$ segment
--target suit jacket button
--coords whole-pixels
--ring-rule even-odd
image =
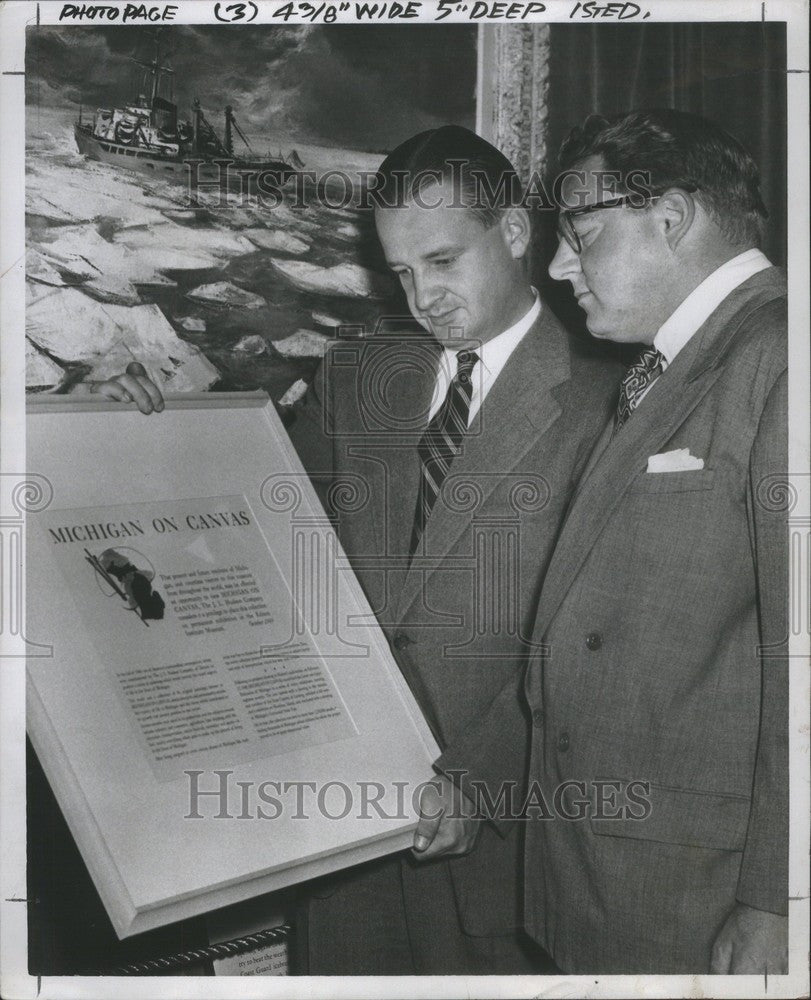
[[[557,745],[559,751],[564,752],[568,751],[570,744],[569,733],[565,731],[560,734]]]
[[[407,635],[401,632],[397,632],[394,636],[392,642],[393,645],[396,650],[403,650],[409,645],[410,641]]]
[[[589,650],[594,651],[599,650],[603,644],[603,639],[601,633],[595,631],[588,634],[586,638],[586,645]]]
[[[543,709],[537,708],[532,711],[532,722],[535,727],[541,727],[543,723],[544,719],[544,714]]]

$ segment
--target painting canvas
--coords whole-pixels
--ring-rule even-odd
[[[82,392],[85,381],[109,378],[137,357],[166,392],[265,389],[275,402],[292,403],[303,390],[330,338],[363,336],[374,330],[381,315],[408,315],[382,260],[363,193],[385,153],[404,136],[448,121],[472,127],[475,115],[476,28],[464,25],[432,28],[273,26],[245,32],[209,24],[160,28],[40,27],[28,31],[26,145],[27,388],[31,391]]]

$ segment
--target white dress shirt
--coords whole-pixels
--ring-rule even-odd
[[[518,344],[536,321],[541,312],[541,301],[537,291],[533,286],[534,303],[527,313],[515,324],[474,350],[480,359],[472,373],[472,393],[468,419],[468,425],[481,406],[487,394]],[[437,379],[429,413],[429,421],[435,416],[445,400],[451,380],[457,371],[457,355],[459,348],[443,347],[437,374]]]
[[[661,352],[664,358],[663,371],[671,364],[677,355],[730,293],[755,274],[771,266],[770,260],[759,250],[754,248],[740,254],[721,265],[699,284],[682,302],[659,329],[654,337],[653,346]],[[654,380],[640,397],[640,401],[654,385]]]

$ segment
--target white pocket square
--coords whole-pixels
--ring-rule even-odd
[[[704,468],[704,463],[703,459],[691,456],[688,447],[650,456],[648,459],[646,472],[651,473],[661,473],[700,470]]]

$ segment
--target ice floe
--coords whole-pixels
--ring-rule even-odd
[[[271,264],[296,287],[302,290],[318,292],[323,294],[367,298],[385,298],[391,291],[391,284],[388,279],[354,263],[341,263],[328,268],[306,262],[271,257]]]
[[[101,303],[75,288],[56,288],[38,284],[27,283],[26,332],[32,341],[58,358],[70,362],[86,361],[108,351],[123,331],[117,321],[121,319],[119,312],[127,313],[136,312],[134,308]],[[137,314],[134,320],[128,319],[126,330],[139,320]]]
[[[210,215],[207,211],[196,208],[173,208],[171,209],[163,209],[162,214],[171,221],[183,224],[193,223],[197,221],[199,217]]]
[[[99,302],[74,288],[53,288],[43,285],[28,285],[28,303],[26,313],[26,335],[38,347],[67,362],[80,362],[91,366],[90,380],[103,380],[123,371],[131,360],[138,360],[144,364],[159,384],[171,391],[195,391],[208,388],[219,376],[216,369],[195,346],[180,339],[158,306],[150,304],[130,307]]]
[[[190,392],[207,390],[219,377],[219,373],[199,349],[177,338],[174,344],[161,339],[154,344],[140,335],[138,338],[121,338],[94,365],[88,378],[93,381],[105,380],[123,372],[132,361],[140,362],[154,382],[165,392]]]
[[[304,395],[308,388],[307,384],[302,378],[294,382],[286,391],[278,401],[280,405],[288,406],[292,405],[300,398]]]
[[[183,329],[189,332],[206,332],[206,324],[205,320],[197,317],[189,316],[175,317],[175,321]]]
[[[25,348],[26,382],[26,389],[46,389],[55,387],[60,383],[64,374],[64,370],[48,357],[39,351],[27,338]]]
[[[162,248],[178,252],[207,255],[217,258],[227,258],[254,252],[254,245],[242,236],[220,229],[185,226],[169,221],[164,221],[159,224],[141,228],[123,230],[115,234],[114,240],[134,250],[146,249],[151,253]]]
[[[273,347],[281,354],[286,357],[323,357],[330,343],[330,339],[324,335],[311,330],[299,329],[293,334],[281,340],[273,340]]]
[[[253,334],[242,337],[233,347],[233,351],[247,354],[256,355],[266,352],[267,346],[265,339],[260,334]]]
[[[26,251],[25,268],[26,278],[40,283],[57,287],[65,286],[77,283],[65,279],[52,261],[48,257],[32,247]]]
[[[41,235],[37,248],[42,262],[66,272],[74,279],[71,283],[81,282],[85,290],[104,301],[127,305],[137,305],[140,300],[135,285],[162,286],[173,286],[174,282],[156,270],[148,255],[111,243],[103,238],[92,224],[54,228]],[[35,272],[30,275],[36,280],[45,280]]]
[[[234,229],[243,229],[255,226],[262,223],[262,211],[257,207],[230,206],[219,210],[214,209],[212,212],[220,223]]]
[[[344,321],[324,313],[316,311],[311,311],[312,321],[319,325],[332,328],[344,325]]]
[[[138,252],[148,256],[156,269],[164,272],[194,270],[208,270],[222,267],[224,262],[212,255],[199,250],[191,251],[166,246],[156,245]]]
[[[56,163],[50,160],[28,158],[26,174],[26,210],[29,214],[41,216],[56,222],[91,221],[102,217],[119,219],[122,223],[144,225],[164,222],[164,218],[157,208],[144,204],[142,186],[101,164],[82,163],[80,170],[75,163]]]
[[[247,237],[251,242],[261,249],[284,252],[296,255],[306,253],[309,249],[312,242],[308,239],[300,236],[296,236],[282,230],[275,230],[260,228],[251,228],[243,231],[243,235]]]
[[[152,243],[148,234],[158,227],[142,230],[126,230],[115,234],[115,242],[104,239],[93,224],[54,227],[39,234],[36,243],[36,249],[52,263],[78,277],[93,281],[105,276],[124,284],[173,287],[175,282],[161,272],[167,270],[197,270],[218,267],[222,262],[215,256],[202,250],[189,250],[156,241]]]
[[[187,293],[187,297],[196,300],[215,304],[254,309],[263,308],[266,304],[265,299],[261,296],[238,287],[230,282],[222,281],[199,286]]]
[[[80,221],[81,217],[73,212],[69,211],[60,204],[60,198],[48,198],[39,191],[28,191],[26,195],[26,214],[42,217],[50,221],[57,223]]]
[[[361,232],[358,226],[353,223],[347,223],[339,226],[335,229],[336,234],[342,238],[353,240],[361,237]]]

